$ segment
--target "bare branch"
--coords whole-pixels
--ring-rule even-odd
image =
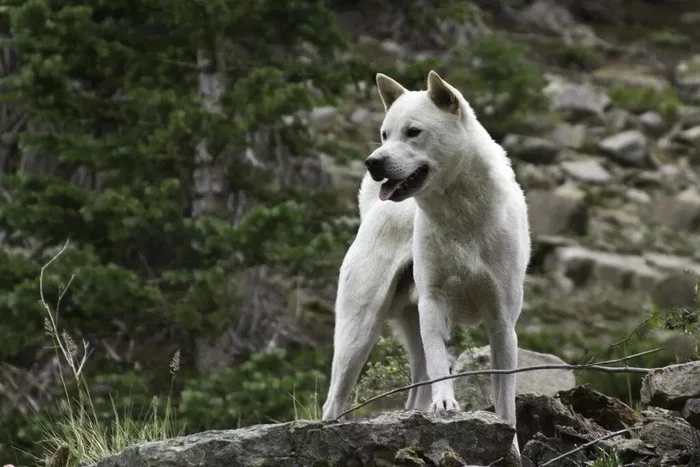
[[[473,370],[450,375],[435,379],[411,384],[403,387],[391,390],[371,398],[362,403],[347,410],[337,417],[338,419],[356,410],[382,398],[417,387],[428,385],[441,381],[463,377],[472,376],[500,374],[513,374],[530,371],[559,369],[560,370],[580,370],[595,371],[611,373],[628,373],[645,374],[649,373],[652,369],[637,367],[611,367],[594,364],[581,364],[577,365],[561,364],[551,364],[549,365],[539,365],[510,369]],[[617,360],[621,361],[631,357],[627,357]],[[609,363],[615,363],[615,361],[610,361]]]
[[[557,461],[561,460],[575,453],[593,445],[597,443],[614,437],[628,432],[631,430],[628,428],[613,432],[593,440],[550,460],[542,464],[541,463],[541,467],[545,467],[552,464]]]
[[[658,352],[665,349],[665,347],[658,347],[653,349],[641,352],[628,356],[596,363],[596,365],[606,365],[624,362],[631,359],[636,358],[650,354]],[[594,362],[588,362],[591,364]]]
[[[613,348],[618,347],[623,344],[629,341],[633,337],[639,334],[640,330],[647,324],[650,322],[653,316],[649,316],[635,327],[628,335],[616,342],[609,345],[608,348]],[[589,361],[589,363],[593,363],[593,362],[601,352],[594,354]]]

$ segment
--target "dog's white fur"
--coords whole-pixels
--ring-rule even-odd
[[[322,419],[336,419],[344,410],[347,399],[385,323],[389,321],[408,352],[412,382],[450,375],[447,345],[453,322],[485,323],[491,347],[493,369],[513,369],[517,361],[517,337],[514,329],[523,304],[523,284],[531,249],[526,201],[504,150],[489,136],[460,92],[431,70],[426,91],[409,91],[384,74],[377,74],[377,85],[386,113],[381,129],[382,143],[367,159],[383,161],[388,179],[403,179],[422,166],[430,168],[425,184],[399,202],[379,200],[380,183],[373,180],[369,173],[363,179],[359,194],[361,225],[340,269],[336,306],[336,317],[331,381]],[[451,379],[410,390],[405,408],[425,411],[459,410]],[[514,426],[516,421],[515,403],[516,375],[492,375],[492,397],[497,415]],[[409,126],[423,131],[411,138],[406,132]]]

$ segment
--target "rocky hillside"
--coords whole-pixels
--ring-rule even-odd
[[[477,17],[486,19],[455,27],[454,35],[465,41],[488,34],[487,29],[506,28],[508,37],[528,46],[528,55],[540,65],[546,108],[529,110],[517,132],[505,130],[489,121],[488,108],[476,107],[510,154],[529,203],[534,250],[525,308],[519,326],[523,341],[569,359],[578,357],[594,343],[610,344],[645,320],[651,303],[666,308],[691,306],[695,298],[695,279],[700,273],[700,51],[697,46],[699,15],[694,2],[643,2],[627,9],[622,2],[588,2],[541,0],[530,2],[498,2],[476,1]],[[317,131],[335,138],[350,132],[372,142],[383,116],[377,96],[368,101],[345,102],[342,108],[319,109],[315,114]],[[416,54],[438,57],[448,78],[459,84],[472,70],[453,56],[443,56],[435,49],[425,51],[414,45],[359,36],[360,43],[371,44],[381,59],[399,63]],[[364,170],[360,159],[351,168],[331,170],[336,184],[347,188],[349,203]],[[567,335],[556,349],[535,342],[552,334]],[[462,87],[465,97],[470,100],[470,87]]]

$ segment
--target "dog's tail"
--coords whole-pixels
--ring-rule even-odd
[[[379,199],[380,183],[373,180],[369,174],[369,172],[366,172],[361,184],[358,194],[358,201],[361,221],[364,221],[367,216],[367,214],[376,203],[380,201]]]

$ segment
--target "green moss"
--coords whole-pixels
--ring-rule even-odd
[[[417,446],[411,446],[409,447],[403,448],[397,451],[393,462],[397,465],[414,466],[418,467],[428,465],[423,457],[423,449]]]
[[[651,41],[661,46],[678,47],[683,47],[689,45],[691,42],[691,38],[683,33],[680,33],[671,29],[662,29],[651,32],[650,37]]]
[[[675,117],[681,103],[680,99],[674,88],[669,86],[662,89],[658,89],[650,86],[638,86],[626,84],[618,84],[608,91],[614,105],[632,112],[639,113],[650,110],[654,110],[667,117]]]
[[[550,50],[553,59],[558,66],[569,69],[590,70],[600,66],[603,61],[602,55],[592,47],[578,44],[571,45],[558,42]]]

